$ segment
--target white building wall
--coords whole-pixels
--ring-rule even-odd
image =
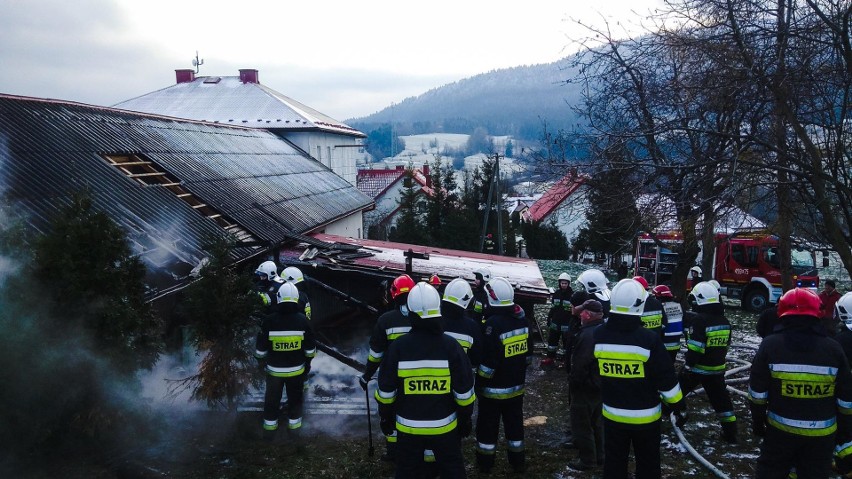
[[[392,212],[397,209],[404,189],[403,182],[403,177],[396,182],[382,195],[375,199],[376,205],[375,209],[365,213],[365,226],[369,231],[370,226],[377,224],[386,218]],[[395,225],[395,217],[386,225],[389,227]]]
[[[363,138],[358,138],[346,135],[324,132],[287,132],[284,136],[297,146],[307,152],[315,159],[319,161],[351,184],[356,185],[356,160],[363,155]]]
[[[364,228],[363,215],[360,211],[331,223],[318,232],[329,234],[359,239],[364,237]]]
[[[570,244],[575,240],[580,231],[587,223],[586,215],[589,205],[587,197],[587,187],[581,186],[575,193],[568,197],[564,202],[542,221],[544,225],[554,220],[558,228],[565,236]]]

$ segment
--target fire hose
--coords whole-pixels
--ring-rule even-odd
[[[689,444],[680,428],[676,424],[676,419],[673,413],[670,416],[670,420],[673,428],[680,442],[695,459],[718,477],[724,479],[729,479],[731,478],[708,461],[702,456]]]

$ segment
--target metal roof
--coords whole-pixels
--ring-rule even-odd
[[[221,124],[280,130],[293,130],[297,131],[316,130],[363,138],[364,134],[353,128],[259,83],[244,82],[235,76],[218,77],[197,77],[193,81],[180,83],[119,103],[113,107],[128,110],[212,122]],[[219,78],[217,82],[210,82],[209,78]]]
[[[474,280],[473,270],[486,266],[494,276],[504,277],[514,286],[517,295],[538,302],[545,302],[550,293],[537,264],[533,259],[494,255],[434,247],[365,239],[356,239],[318,233],[312,233],[308,236],[317,241],[305,241],[301,244],[286,247],[279,252],[279,259],[282,264],[299,264],[305,262],[312,265],[341,269],[369,271],[394,276],[405,273],[406,261],[404,253],[410,250],[416,253],[428,253],[428,259],[412,259],[412,270],[415,278],[427,278],[436,272],[445,284],[458,276],[470,281]],[[306,260],[303,253],[312,247],[318,250]]]
[[[372,206],[372,201],[335,173],[268,131],[233,127],[140,114],[89,105],[0,94],[0,190],[25,220],[40,231],[46,231],[58,210],[69,204],[72,194],[85,187],[92,191],[95,208],[108,214],[127,231],[134,250],[142,255],[152,275],[159,275],[162,282],[154,288],[167,289],[176,285],[205,257],[202,247],[208,236],[225,236],[226,229],[163,185],[142,184],[106,160],[107,155],[133,155],[152,162],[179,185],[181,190],[231,220],[251,239],[277,243]],[[255,255],[255,249],[243,248],[234,253],[235,261]]]

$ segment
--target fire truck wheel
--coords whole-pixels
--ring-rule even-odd
[[[768,295],[763,289],[753,289],[746,294],[743,300],[743,308],[751,312],[761,312],[769,306]]]

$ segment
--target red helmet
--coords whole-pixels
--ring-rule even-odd
[[[634,276],[632,279],[638,282],[642,285],[643,289],[647,290],[649,286],[647,281],[644,277],[640,276]]]
[[[390,290],[391,298],[395,299],[402,294],[408,293],[415,285],[415,283],[411,277],[407,275],[401,275],[393,280]]]
[[[433,286],[436,287],[441,285],[442,283],[440,277],[436,274],[432,274],[429,279],[428,283]]]
[[[655,297],[660,298],[673,298],[673,295],[669,287],[665,285],[657,285],[652,289],[652,293]]]
[[[821,314],[820,308],[821,301],[817,294],[805,288],[796,288],[788,291],[779,299],[777,309],[778,317],[783,317],[787,315],[804,315],[819,318]]]

